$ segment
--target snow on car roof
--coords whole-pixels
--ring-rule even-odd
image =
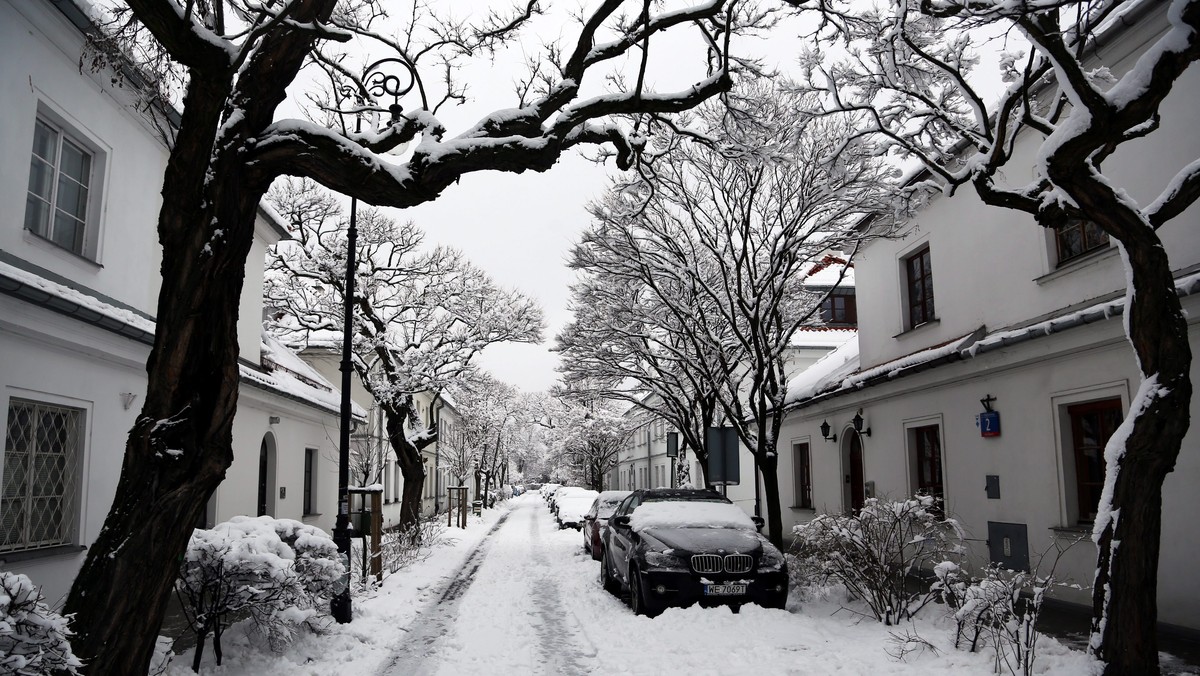
[[[568,502],[585,502],[589,507],[599,494],[595,491],[591,490],[583,490],[578,492],[574,492],[561,496],[560,500],[564,505]]]
[[[636,531],[657,527],[678,528],[731,528],[755,530],[755,525],[748,515],[738,506],[728,503],[704,501],[652,501],[643,503],[634,510],[630,517],[630,525]]]

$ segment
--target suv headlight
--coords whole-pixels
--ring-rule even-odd
[[[786,561],[782,553],[775,547],[764,543],[762,553],[758,563],[758,572],[777,572],[784,568]]]
[[[688,562],[682,557],[670,552],[648,551],[644,554],[647,567],[652,569],[669,570],[688,570]]]

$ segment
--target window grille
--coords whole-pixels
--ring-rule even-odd
[[[83,410],[13,399],[10,403],[6,433],[3,472],[3,492],[0,501],[0,552],[23,551],[68,544],[74,539],[77,494],[83,423]]]

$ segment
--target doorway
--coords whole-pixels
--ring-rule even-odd
[[[844,504],[848,511],[855,513],[861,510],[865,502],[865,478],[861,435],[852,428],[847,428],[843,435],[842,450],[842,462],[844,486],[843,497]]]

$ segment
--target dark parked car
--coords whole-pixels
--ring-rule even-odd
[[[630,495],[631,491],[603,491],[596,499],[591,508],[584,516],[583,532],[584,542],[584,550],[590,554],[594,560],[600,560],[603,549],[602,534],[609,519],[621,501]]]
[[[757,530],[762,524],[761,519],[750,517],[724,497],[710,490],[649,489],[635,491],[618,506],[606,528],[599,577],[604,588],[615,595],[627,590],[634,613],[653,617],[669,606],[728,605],[736,611],[742,604],[752,603],[771,608],[784,608],[788,591],[788,574],[784,556]]]

